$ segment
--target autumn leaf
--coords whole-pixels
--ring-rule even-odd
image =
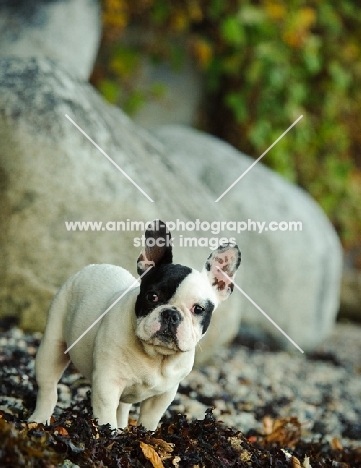
[[[201,67],[205,69],[210,63],[213,56],[213,51],[211,46],[210,43],[205,40],[201,38],[198,38],[193,42],[192,47],[193,53],[198,63]]]
[[[333,437],[331,443],[332,449],[337,450],[342,450],[343,448],[343,447],[340,441],[337,437]]]
[[[166,459],[172,458],[171,457],[171,453],[173,452],[174,448],[174,444],[172,443],[167,442],[162,439],[156,438],[151,438],[150,441],[151,444],[154,445],[158,452],[162,461]]]
[[[270,0],[272,1],[266,1],[265,4],[265,9],[268,16],[272,19],[278,20],[282,19],[286,16],[287,12],[285,5],[279,2],[277,2]]]
[[[58,426],[54,428],[54,434],[55,434],[59,433],[57,434],[64,436],[69,437],[69,433],[68,432],[65,428],[61,426]]]
[[[272,432],[266,435],[264,439],[266,443],[278,443],[282,446],[286,446],[291,447],[295,445],[301,436],[301,424],[295,416],[290,418],[284,418],[276,419],[273,423]]]
[[[154,468],[164,468],[164,466],[158,454],[154,449],[154,448],[147,444],[141,441],[140,442],[140,446],[144,455],[152,464]]]
[[[300,461],[294,456],[292,456],[291,460],[292,464],[292,468],[302,468]]]
[[[27,424],[27,428],[29,429],[33,429],[37,428],[39,424],[36,422],[31,422]]]

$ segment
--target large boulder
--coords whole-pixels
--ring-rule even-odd
[[[168,160],[161,143],[137,126],[120,110],[107,104],[91,86],[75,78],[60,66],[47,59],[10,59],[0,59],[0,197],[1,213],[0,248],[0,315],[18,315],[22,328],[34,330],[43,329],[49,304],[57,288],[72,274],[89,263],[110,263],[123,265],[136,275],[136,262],[140,249],[134,246],[134,238],[142,235],[142,231],[105,231],[105,222],[130,221],[145,222],[155,218],[167,220],[192,220],[201,213],[204,219],[211,221],[219,217],[218,209],[206,189],[175,164]],[[209,356],[237,333],[240,320],[240,297],[234,294],[215,316],[206,339],[202,344],[202,360]],[[175,244],[175,261],[200,269],[211,251],[207,248],[178,248]],[[69,115],[155,202],[150,201],[105,158],[64,115]],[[65,221],[98,221],[104,223],[99,231],[67,231]]]
[[[0,35],[1,39],[0,56],[37,57],[48,57],[63,64],[79,77],[87,79],[91,73],[96,55],[101,33],[100,10],[99,0],[1,0],[0,5]]]
[[[188,128],[163,127],[153,136],[134,124],[121,110],[106,104],[94,89],[84,82],[92,68],[100,35],[99,6],[97,0],[3,0],[0,12],[0,33],[2,37],[0,60],[0,315],[16,315],[25,329],[43,329],[48,306],[55,291],[66,278],[88,263],[108,262],[122,265],[135,274],[135,260],[140,252],[133,239],[143,233],[139,230],[113,231],[104,226],[106,222],[148,221],[157,217],[169,221],[256,221],[302,221],[302,232],[234,232],[226,229],[216,234],[201,231],[172,233],[176,240],[175,261],[200,269],[209,253],[208,238],[235,237],[242,251],[243,261],[237,281],[244,291],[304,349],[312,348],[327,334],[333,324],[338,304],[341,263],[340,245],[332,228],[318,206],[303,192],[259,164],[218,203],[213,202],[251,163],[250,159],[224,143]],[[205,360],[237,333],[243,309],[247,319],[270,333],[278,340],[289,346],[278,330],[265,319],[240,291],[235,290],[230,299],[219,308],[201,347],[200,360]],[[154,204],[108,161],[66,117],[66,113],[154,200]],[[103,221],[98,231],[68,231],[64,223],[71,221]],[[180,247],[181,236],[194,238],[198,246],[184,248]],[[142,119],[152,126],[148,118],[153,109]]]
[[[134,238],[141,235],[140,231],[115,232],[106,230],[74,232],[66,230],[65,221],[146,221],[158,217],[165,220],[246,221],[302,221],[302,232],[242,232],[238,234],[228,230],[217,234],[198,232],[187,233],[193,237],[235,237],[243,253],[243,260],[238,281],[243,290],[303,348],[310,349],[330,331],[337,311],[341,265],[340,247],[336,235],[318,206],[304,193],[261,165],[257,166],[218,203],[213,202],[233,180],[249,166],[251,160],[228,145],[208,136],[187,128],[162,127],[155,138],[134,124],[120,110],[105,103],[95,90],[48,59],[14,59],[0,59],[0,158],[1,184],[0,191],[2,227],[0,234],[1,255],[0,314],[18,314],[25,329],[40,329],[44,327],[47,307],[56,289],[66,278],[88,263],[108,262],[123,265],[135,274],[135,261],[139,248],[134,247]],[[237,333],[242,309],[248,318],[280,340],[282,336],[239,291],[235,290],[232,296],[215,315],[212,326],[201,347],[204,360]],[[181,248],[176,241],[175,260],[199,269],[210,252],[207,247]],[[151,202],[128,180],[64,117],[67,113],[155,202]]]
[[[286,181],[259,162],[222,198],[216,204],[220,209],[223,220],[242,221],[248,226],[249,221],[266,223],[262,234],[257,227],[251,224],[250,229],[244,230],[235,236],[243,253],[242,260],[243,275],[239,284],[243,291],[289,335],[297,344],[305,349],[310,349],[329,333],[333,325],[338,311],[342,265],[342,250],[334,229],[320,208],[307,193]],[[227,144],[190,128],[178,126],[162,126],[154,134],[167,146],[166,158],[181,164],[184,173],[197,177],[200,185],[207,187],[214,201],[242,174],[247,170],[254,161]],[[288,346],[292,346],[268,320],[247,300],[241,305],[244,319],[267,331],[284,342]],[[302,230],[294,231],[279,229],[273,232],[271,222],[281,223],[280,228],[287,228],[289,222],[301,222]]]

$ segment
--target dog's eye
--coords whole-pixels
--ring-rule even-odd
[[[195,315],[199,315],[203,313],[205,309],[201,306],[199,304],[195,304],[191,310]]]
[[[149,292],[148,294],[147,292],[146,298],[148,301],[153,302],[158,302],[159,299],[157,294],[154,292]]]

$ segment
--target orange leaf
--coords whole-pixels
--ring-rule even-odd
[[[164,468],[164,466],[158,454],[154,449],[154,448],[147,444],[141,441],[140,446],[144,455],[152,464],[154,468]]]
[[[65,428],[61,426],[57,426],[54,430],[55,433],[55,431],[59,434],[63,436],[69,436],[68,432]]]
[[[27,424],[27,428],[29,429],[33,429],[38,427],[39,424],[36,422],[31,422]]]
[[[167,451],[173,451],[174,445],[173,443],[169,443],[163,440],[164,439],[155,438],[151,438],[150,441],[153,445],[158,445],[165,449]]]
[[[300,461],[294,456],[292,456],[291,460],[292,464],[292,468],[302,468]]]
[[[337,450],[342,450],[343,448],[343,447],[340,441],[337,437],[334,437],[331,442],[332,449]]]
[[[296,417],[292,417],[288,418],[284,418],[276,419],[273,423],[272,432],[265,436],[264,440],[268,443],[278,443],[282,446],[287,446],[291,447],[295,445],[301,436],[301,425]]]
[[[154,438],[150,438],[150,442],[155,448],[160,456],[162,460],[162,461],[171,457],[170,453],[172,453],[174,448],[174,444],[170,443],[167,442],[162,439]]]

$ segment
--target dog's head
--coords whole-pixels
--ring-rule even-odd
[[[135,312],[137,319],[136,335],[146,344],[156,347],[157,352],[164,354],[169,354],[180,351],[184,352],[193,349],[205,333],[210,323],[213,312],[220,302],[226,299],[232,293],[234,277],[241,261],[241,253],[236,245],[223,244],[208,257],[202,271],[198,271],[189,267],[172,263],[172,243],[170,234],[163,222],[155,220],[145,233],[145,247],[138,259],[137,270],[139,274],[143,275],[140,286],[140,291],[135,304]]]

